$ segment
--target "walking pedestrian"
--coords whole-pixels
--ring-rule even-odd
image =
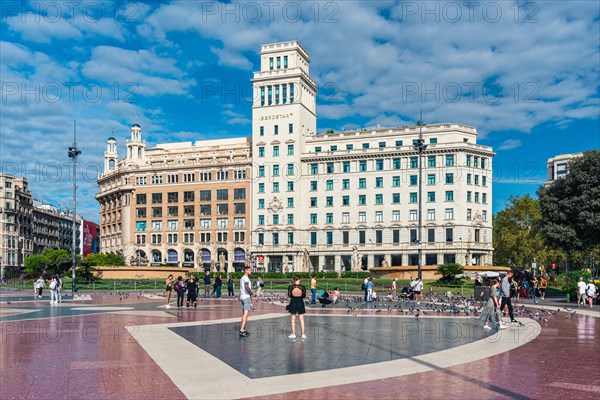
[[[165,307],[167,308],[171,308],[170,304],[169,303],[173,286],[174,279],[172,274],[170,274],[167,278],[165,283],[166,289],[165,287],[166,303]]]
[[[592,308],[593,306],[593,302],[596,295],[597,289],[594,283],[592,278],[590,278],[587,285],[586,286],[586,293],[589,304],[589,307]]]
[[[290,312],[291,318],[291,333],[288,337],[291,339],[296,339],[296,316],[299,316],[301,331],[301,338],[306,340],[305,330],[304,315],[305,313],[304,298],[306,298],[306,288],[300,284],[300,278],[297,274],[294,278],[294,283],[288,287],[288,297],[290,298],[290,302],[286,309]]]
[[[256,287],[257,291],[256,292],[256,298],[258,299],[262,294],[264,286],[264,282],[262,280],[261,276],[257,276]]]
[[[541,299],[543,300],[545,297],[545,293],[547,288],[548,282],[545,276],[542,276],[540,280],[540,291]]]
[[[509,271],[504,277],[501,282],[500,290],[502,298],[501,303],[501,310],[504,310],[505,306],[507,306],[511,322],[511,324],[520,324],[514,317],[513,307],[511,302],[510,291],[510,280],[513,275],[513,271]]]
[[[316,295],[317,289],[318,283],[317,285],[316,275],[313,274],[310,282],[311,298],[311,305],[316,305]]]
[[[233,297],[234,295],[234,284],[232,279],[229,275],[227,281],[228,296]]]
[[[414,282],[413,290],[414,298],[417,302],[417,305],[420,305],[420,301],[422,300],[423,283],[421,279],[417,278]]]
[[[498,301],[497,294],[499,283],[496,279],[492,279],[485,284],[490,286],[490,296],[486,305],[482,311],[480,317],[484,322],[484,329],[492,329],[489,323],[495,323],[499,325],[499,329],[507,329],[506,325],[503,323],[501,314],[500,309],[500,302]]]
[[[38,298],[38,300],[41,300],[42,296],[43,288],[45,287],[44,280],[42,275],[40,275],[38,279],[38,280],[35,281],[34,286],[34,299],[36,295]]]
[[[242,303],[242,315],[240,328],[239,335],[243,337],[249,336],[251,334],[246,330],[246,326],[249,312],[252,308],[251,298],[252,294],[250,276],[253,270],[247,265],[244,269],[244,274],[240,280],[240,300]]]
[[[583,277],[580,277],[577,285],[578,291],[578,307],[582,304],[585,308],[586,299],[587,301],[586,290],[586,285],[583,279]]]
[[[195,308],[196,306],[197,308],[198,285],[196,282],[195,277],[194,275],[191,275],[187,283],[187,292],[188,294],[186,306],[189,307],[191,302]]]

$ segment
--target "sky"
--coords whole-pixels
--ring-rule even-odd
[[[66,151],[73,141],[73,120],[77,121],[78,146],[82,153],[78,161],[78,212],[86,219],[99,222],[96,179],[102,169],[107,137],[116,136],[122,158],[132,123],[140,123],[148,148],[160,143],[251,135],[251,77],[259,68],[259,45],[297,39],[311,56],[311,74],[318,86],[317,109],[318,132],[378,126],[390,127],[415,124],[422,109],[425,123],[460,123],[478,128],[478,143],[494,147],[493,212],[501,210],[511,195],[533,194],[546,179],[546,160],[556,155],[600,148],[600,3],[596,1],[307,1],[223,2],[205,1],[142,2],[62,1],[8,1],[1,2],[0,53],[0,171],[28,177],[34,197],[62,207],[72,207],[72,167]]]

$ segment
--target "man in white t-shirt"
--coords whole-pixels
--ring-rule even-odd
[[[240,300],[242,303],[242,308],[243,314],[241,320],[241,324],[240,328],[239,335],[243,337],[249,336],[250,334],[246,329],[246,325],[249,311],[252,309],[251,297],[252,295],[250,276],[252,271],[251,267],[247,266],[244,269],[244,274],[240,280]]]
[[[414,282],[413,292],[414,294],[414,299],[417,300],[417,304],[420,304],[420,300],[421,301],[423,296],[422,292],[423,288],[423,283],[421,279],[417,278]]]
[[[589,282],[586,286],[586,293],[588,300],[590,309],[591,308],[593,308],[593,301],[596,295],[597,290],[592,278],[590,278],[588,282]]]
[[[586,292],[586,285],[581,276],[577,285],[578,291],[578,307],[582,304],[585,308],[585,303],[587,299]]]

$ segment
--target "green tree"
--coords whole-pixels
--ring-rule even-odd
[[[464,268],[461,264],[455,263],[450,263],[448,264],[439,265],[436,270],[437,274],[442,275],[442,277],[438,280],[441,281],[448,282],[456,279],[455,276],[464,273]]]
[[[38,254],[32,254],[26,258],[24,264],[26,273],[30,276],[34,277],[40,274],[53,273],[59,273],[63,274],[71,268],[72,264],[72,255],[67,250],[48,248],[43,249],[42,253]],[[79,262],[80,257],[77,255],[77,262]]]
[[[125,261],[122,255],[111,253],[102,254],[104,253],[99,253],[97,254],[90,254],[85,257],[85,262],[90,266],[125,266]]]
[[[509,265],[519,267],[529,267],[534,260],[541,262],[544,254],[544,243],[539,231],[541,216],[538,201],[527,194],[526,196],[510,196],[508,206],[493,217],[493,230],[494,264],[499,265]]]
[[[561,249],[571,256],[576,252],[580,251],[587,255],[598,251],[600,234],[600,150],[585,152],[583,156],[570,162],[568,175],[555,181],[547,187],[541,187],[537,192],[540,204],[541,222],[540,232],[545,242],[550,248]]]
[[[45,255],[41,254],[32,254],[27,257],[24,262],[24,266],[26,274],[30,276],[38,276],[46,272],[46,268],[47,269],[50,262],[49,258]]]

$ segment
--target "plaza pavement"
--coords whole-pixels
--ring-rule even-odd
[[[240,302],[233,299],[204,299],[194,308],[165,308],[162,293],[91,293],[51,306],[48,300],[36,301],[29,292],[5,291],[0,294],[0,399],[220,399],[224,398],[323,399],[351,398],[472,399],[545,399],[562,398],[597,399],[600,395],[600,348],[598,337],[600,322],[598,309],[576,309],[574,314],[563,309],[567,304],[551,300],[536,306],[526,302],[526,309],[535,314],[544,309],[544,318],[528,318],[521,303],[517,306],[523,326],[485,333],[478,318],[449,312],[409,312],[409,302],[401,312],[385,306],[348,311],[346,306],[306,308],[307,339],[289,340],[289,316],[277,296],[255,301],[248,328],[252,335],[246,339],[238,337]],[[560,310],[553,315],[547,310]]]

